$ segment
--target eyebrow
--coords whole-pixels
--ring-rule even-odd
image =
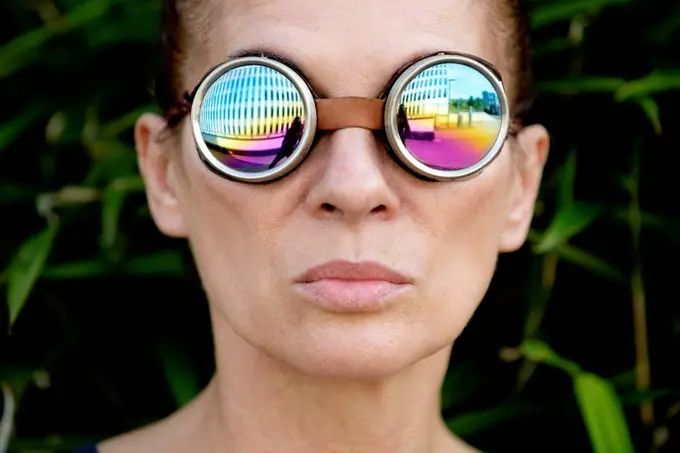
[[[270,59],[275,60],[286,65],[292,69],[299,73],[303,73],[298,65],[289,59],[282,56],[273,52],[259,49],[246,49],[233,53],[229,55],[229,59],[241,58],[248,57],[265,57]]]

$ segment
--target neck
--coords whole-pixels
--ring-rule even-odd
[[[228,452],[239,453],[246,452],[309,453],[322,451],[332,453],[348,452],[357,453],[432,453],[465,451],[448,432],[440,417],[440,387],[448,362],[450,347],[438,352],[389,378],[363,381],[335,379],[331,377],[310,377],[260,352],[232,331],[224,320],[215,319],[215,336],[217,373],[202,398],[212,416],[206,425],[212,427],[203,439],[212,439],[209,451],[226,451],[214,445],[228,445]]]
[[[448,363],[450,348],[443,349],[388,378],[367,380],[343,380],[330,377],[311,377],[267,356],[239,337],[220,316],[213,316],[215,345],[216,373],[209,385],[190,405],[160,423],[101,444],[100,453],[169,453],[191,451],[210,453],[369,453],[469,453],[475,451],[451,434],[440,417],[440,386]]]

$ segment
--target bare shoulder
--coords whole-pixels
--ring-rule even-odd
[[[452,442],[447,450],[447,453],[482,453],[481,451],[476,449],[456,437]]]
[[[140,453],[144,451],[150,452],[155,450],[153,447],[155,440],[158,436],[154,433],[157,431],[155,425],[147,427],[117,436],[106,440],[98,444],[98,453]]]
[[[184,453],[188,451],[195,451],[203,439],[201,435],[201,428],[205,428],[204,408],[205,396],[205,391],[192,402],[177,412],[162,420],[145,427],[102,441],[97,447],[99,453]]]
[[[442,421],[441,419],[440,424],[443,434],[443,441],[438,445],[440,445],[437,451],[441,451],[441,453],[482,453],[481,451],[468,444],[451,432]]]
[[[166,419],[145,427],[105,440],[98,445],[98,453],[150,453],[171,452],[176,451],[177,443],[182,441],[182,436],[177,433],[173,433],[173,426],[178,424],[173,420],[182,416],[180,412]]]

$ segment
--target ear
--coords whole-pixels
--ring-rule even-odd
[[[176,237],[186,237],[186,228],[177,194],[180,189],[179,159],[177,145],[178,141],[173,137],[162,138],[167,123],[162,117],[152,114],[144,114],[137,120],[135,128],[135,138],[139,168],[145,183],[147,198],[152,217],[160,231],[167,236]]]
[[[518,147],[515,151],[519,154],[514,157],[517,162],[511,190],[511,197],[506,224],[501,236],[500,245],[500,252],[510,252],[518,250],[525,242],[534,213],[535,203],[540,186],[543,170],[549,150],[549,135],[546,129],[540,125],[531,125],[520,131],[516,138],[517,143],[511,145]]]

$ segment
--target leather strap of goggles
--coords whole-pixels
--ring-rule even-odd
[[[321,99],[315,100],[317,112],[317,126],[319,130],[331,131],[345,128],[356,127],[371,130],[382,130],[384,125],[384,113],[385,101],[377,99],[356,97],[342,97],[344,98]],[[168,123],[172,128],[191,108],[192,98],[187,92],[180,102],[171,108],[166,117]],[[511,122],[509,132],[513,136],[523,129],[524,125],[520,118],[514,117]]]
[[[317,113],[317,128],[320,130],[331,131],[345,128],[354,127],[362,128],[370,130],[382,130],[384,119],[384,112],[385,102],[381,100],[377,99],[354,97],[342,97],[344,98],[318,99],[315,101]]]

